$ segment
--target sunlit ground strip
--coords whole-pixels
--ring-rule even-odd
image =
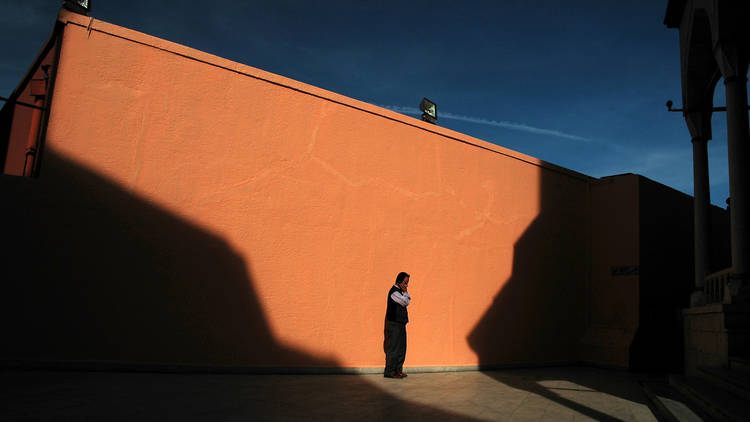
[[[477,420],[562,420],[657,421],[645,402],[634,401],[566,380],[552,380],[536,381],[519,375],[515,372],[511,375],[501,372],[466,372],[427,374],[412,374],[405,380],[395,380],[385,379],[380,376],[365,376],[367,381],[402,400],[436,409],[443,412]],[[638,385],[627,383],[618,377],[602,382],[612,391],[624,396],[641,394]]]

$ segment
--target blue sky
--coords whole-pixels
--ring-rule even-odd
[[[522,1],[305,1],[301,0],[184,2],[172,0],[92,0],[94,17],[407,114],[414,114],[423,96],[438,103],[439,125],[599,178],[631,171],[692,195],[692,149],[689,133],[680,113],[666,113],[667,98],[681,106],[678,32],[662,25],[667,0],[619,1],[612,0]],[[9,96],[53,27],[60,0],[0,0],[0,95]],[[725,113],[713,114],[713,140],[708,144],[712,203],[723,206],[728,195],[728,182]],[[725,105],[722,81],[716,86],[715,105]]]

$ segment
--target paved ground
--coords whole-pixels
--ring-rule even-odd
[[[65,372],[8,370],[0,372],[0,421],[30,420],[81,421],[249,421],[268,420],[432,421],[454,420],[469,421],[655,421],[635,376],[626,372],[576,367],[493,371],[413,374],[403,380],[386,379],[379,375],[251,375],[120,373],[114,372]]]

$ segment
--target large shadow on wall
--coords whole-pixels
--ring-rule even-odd
[[[492,378],[511,387],[531,392],[578,413],[600,421],[620,421],[605,410],[587,406],[565,396],[567,388],[545,387],[545,377],[552,377],[555,383],[571,384],[576,389],[602,392],[626,401],[647,405],[647,400],[637,387],[634,380],[627,379],[620,382],[612,382],[611,376],[622,376],[588,368],[561,367],[578,362],[579,341],[587,325],[588,287],[587,280],[590,262],[590,206],[586,180],[578,176],[571,176],[554,170],[542,169],[540,177],[540,212],[514,245],[512,276],[506,280],[497,280],[501,287],[492,304],[468,336],[467,341],[478,356],[480,367]],[[556,369],[513,371],[494,371],[499,367],[512,366],[520,367],[560,365]]]
[[[497,285],[502,286],[491,306],[471,332],[467,340],[478,356],[480,366],[488,368],[498,365],[531,365],[576,362],[577,342],[584,329],[585,319],[585,276],[588,270],[587,195],[585,181],[549,170],[540,169],[540,212],[514,246],[512,274],[508,280],[497,279]]]
[[[645,371],[682,373],[683,368],[683,332],[681,310],[689,306],[689,299],[694,287],[693,235],[693,201],[691,197],[640,177],[639,186],[640,256],[639,279],[639,326],[629,348],[630,368]]]
[[[249,265],[222,239],[123,190],[118,186],[48,150],[45,159],[42,177],[37,180],[4,176],[2,206],[5,242],[4,269],[9,272],[3,287],[5,321],[16,321],[4,330],[14,339],[2,352],[3,357],[48,360],[110,361],[155,364],[334,366],[333,360],[313,357],[279,346],[273,339],[253,288],[253,282],[248,273]]]
[[[270,331],[245,261],[223,239],[134,195],[48,149],[40,179],[0,176],[0,210],[3,220],[3,293],[0,300],[4,343],[0,358],[7,361],[80,362],[85,369],[93,362],[125,362],[145,370],[172,365],[196,365],[204,370],[267,366],[306,367],[338,367],[335,359],[310,355],[279,344]],[[347,377],[347,391],[366,396],[381,404],[383,414],[458,419],[459,415],[399,399],[356,377]],[[184,401],[207,402],[214,396],[200,388]],[[124,393],[147,399],[149,389],[128,390],[128,386],[120,386]],[[281,414],[304,417],[304,408],[278,409]],[[253,398],[227,392],[227,396],[247,405]],[[314,397],[326,398],[325,391],[308,391]]]

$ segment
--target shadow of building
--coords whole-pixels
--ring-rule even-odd
[[[284,396],[283,382],[271,383],[260,395],[244,389],[242,378],[205,378],[215,389],[182,382],[198,373],[212,373],[277,372],[279,366],[333,368],[340,366],[333,358],[312,355],[279,344],[270,331],[246,263],[223,239],[148,201],[142,199],[55,152],[47,150],[43,175],[36,179],[0,175],[0,215],[5,223],[3,233],[8,245],[2,255],[3,270],[2,325],[5,339],[2,357],[5,368],[162,372],[178,372],[163,385],[146,386],[138,376],[116,377],[106,391],[89,390],[90,401],[81,393],[63,391],[48,400],[68,399],[84,409],[75,414],[106,414],[109,409],[119,408],[123,399],[151,408],[155,414],[195,416],[192,410],[207,410],[227,403],[245,408],[252,414],[304,419],[308,414],[304,406],[287,408],[272,399],[259,402],[258,397]],[[472,418],[410,401],[385,392],[360,377],[338,377],[346,392],[333,385],[331,391],[312,386],[305,394],[325,406],[328,401],[363,397],[381,404],[382,415],[361,415],[357,408],[346,408],[349,416],[376,420],[397,417],[473,420]],[[103,375],[86,375],[83,381],[76,381],[81,388],[100,385]],[[46,402],[36,414],[45,419],[54,407]],[[331,407],[330,418],[340,417],[341,406]],[[25,387],[22,382],[13,387],[16,392]]]

